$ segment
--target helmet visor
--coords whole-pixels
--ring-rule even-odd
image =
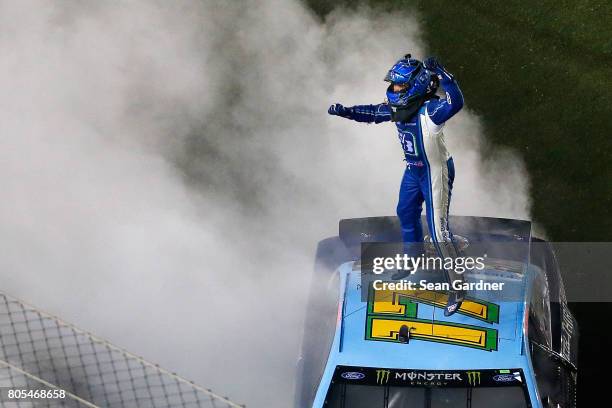
[[[384,79],[384,81],[392,83],[403,84],[410,84],[414,82],[415,78],[419,76],[423,72],[424,68],[422,63],[415,61],[415,63],[410,70],[410,72],[404,72],[400,69],[396,71],[396,66],[389,70]]]

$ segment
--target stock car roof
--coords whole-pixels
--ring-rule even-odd
[[[351,262],[344,263],[338,270],[344,291],[341,312],[342,316],[331,356],[335,361],[335,365],[347,365],[371,367],[426,369],[456,369],[514,367],[525,366],[525,357],[521,354],[523,319],[525,315],[524,299],[529,280],[525,271],[526,265],[517,262],[488,259],[485,270],[468,277],[468,281],[482,279],[488,282],[505,282],[504,290],[500,292],[486,291],[470,292],[460,311],[449,317],[444,317],[443,310],[446,300],[443,292],[426,291],[389,293],[372,291],[362,297],[361,286],[361,272],[358,264]],[[405,324],[414,329],[408,344],[400,343],[397,339],[398,328]]]

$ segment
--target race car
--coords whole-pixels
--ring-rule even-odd
[[[464,255],[484,255],[484,268],[466,272],[465,282],[484,282],[501,284],[502,290],[470,290],[457,313],[446,317],[443,312],[449,294],[442,290],[410,289],[374,290],[367,281],[362,255],[365,246],[375,242],[401,242],[397,217],[376,217],[340,220],[339,235],[321,241],[318,246],[297,373],[295,406],[301,408],[411,408],[415,407],[526,408],[576,407],[578,325],[567,306],[561,274],[551,244],[532,236],[530,221],[454,216],[450,220],[456,238],[465,243],[462,249]],[[442,275],[429,271],[428,280],[444,279]]]

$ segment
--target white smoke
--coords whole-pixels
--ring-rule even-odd
[[[126,348],[251,407],[287,407],[290,403],[306,292],[316,240],[335,234],[338,218],[394,214],[403,158],[392,124],[362,125],[326,115],[327,105],[338,101],[347,105],[382,102],[385,86],[381,78],[397,57],[408,51],[422,58],[426,50],[414,17],[374,13],[366,8],[355,11],[337,10],[322,23],[298,1],[193,2],[0,1],[0,160],[1,182],[0,222],[2,289],[59,315]],[[483,135],[478,119],[469,112],[470,95],[466,95],[467,107],[446,127],[447,142],[455,158],[457,176],[451,209],[453,213],[528,218],[527,177],[519,159],[511,152],[496,153],[484,160],[480,153]]]

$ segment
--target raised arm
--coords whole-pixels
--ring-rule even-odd
[[[464,101],[463,96],[457,82],[451,74],[434,58],[430,56],[424,63],[426,69],[437,74],[440,81],[440,85],[446,95],[446,99],[433,100],[428,104],[427,111],[430,118],[437,125],[441,125],[462,109]]]
[[[359,122],[372,123],[379,123],[391,120],[391,113],[388,105],[384,103],[373,105],[358,105],[350,107],[345,107],[338,103],[330,106],[328,110],[328,114],[339,116]]]

